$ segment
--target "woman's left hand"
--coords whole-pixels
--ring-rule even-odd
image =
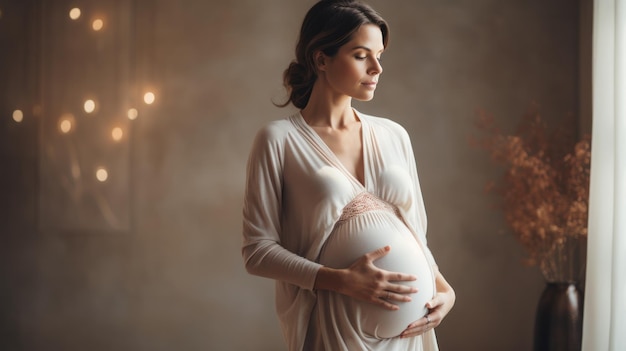
[[[429,311],[427,315],[412,323],[399,336],[403,338],[418,336],[429,330],[439,326],[454,305],[456,298],[455,292],[445,279],[441,273],[437,272],[436,282],[437,290],[436,296],[425,305]]]

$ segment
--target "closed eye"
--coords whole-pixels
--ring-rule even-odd
[[[381,62],[381,56],[377,56],[381,55],[384,50],[381,50],[377,52],[375,52],[371,49],[365,46],[362,46],[358,45],[360,46],[356,46],[351,50],[355,51],[355,59],[360,60],[365,60],[368,56],[369,55],[377,55],[376,59]]]
[[[367,59],[367,56],[357,56],[359,55],[355,56],[355,59],[359,60],[363,60]],[[376,57],[376,61],[377,60],[380,62],[382,62],[382,57]]]

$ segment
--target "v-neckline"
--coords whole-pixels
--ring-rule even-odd
[[[343,173],[361,190],[366,190],[369,184],[369,167],[370,167],[368,155],[369,151],[367,140],[368,126],[362,114],[355,109],[353,109],[354,114],[359,120],[361,124],[360,136],[361,142],[361,156],[363,159],[363,183],[353,174],[349,171],[339,158],[330,148],[317,132],[308,124],[300,112],[295,115],[297,122],[310,138],[310,141],[317,146],[322,154],[327,158],[328,162]]]

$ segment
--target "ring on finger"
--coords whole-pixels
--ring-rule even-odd
[[[431,321],[428,315],[425,316],[427,322],[426,325],[430,324],[431,322]]]

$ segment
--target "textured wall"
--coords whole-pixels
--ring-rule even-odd
[[[43,233],[37,231],[37,152],[27,145],[37,144],[37,123],[27,122],[19,130],[6,116],[11,107],[9,99],[2,99],[2,158],[6,166],[0,179],[3,193],[2,243],[0,247],[0,344],[3,350],[284,350],[273,306],[273,282],[245,274],[240,254],[241,205],[245,163],[252,136],[259,127],[294,110],[275,108],[270,101],[284,98],[280,76],[293,55],[297,31],[304,13],[315,2],[286,0],[182,1],[155,0],[151,3],[152,19],[139,24],[152,33],[148,56],[152,83],[158,85],[158,101],[149,115],[139,118],[133,128],[132,178],[132,232],[119,234]],[[457,305],[437,332],[443,350],[528,350],[531,346],[534,310],[544,282],[536,269],[521,266],[522,251],[505,228],[500,214],[490,209],[493,198],[483,195],[484,184],[497,175],[484,154],[467,146],[476,107],[491,110],[503,125],[510,128],[532,100],[540,103],[547,119],[578,112],[579,43],[578,5],[566,0],[501,1],[497,0],[421,1],[371,0],[371,4],[390,22],[392,37],[383,61],[385,71],[373,102],[354,104],[363,112],[390,117],[408,128],[413,141],[429,218],[429,243],[441,268],[457,292]]]

